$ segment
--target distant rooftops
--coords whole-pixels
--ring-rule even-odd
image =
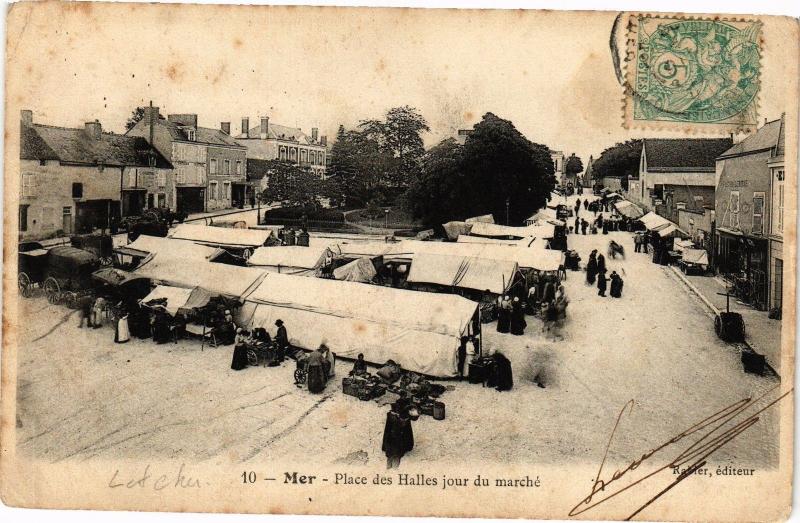
[[[733,142],[731,138],[713,139],[643,139],[646,158],[647,170],[652,172],[667,171],[700,172],[714,172],[715,168],[716,158],[732,146]]]

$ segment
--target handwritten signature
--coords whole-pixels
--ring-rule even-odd
[[[176,473],[164,474],[152,474],[150,468],[150,464],[146,465],[143,471],[139,474],[133,474],[132,477],[124,477],[120,478],[120,472],[117,468],[108,483],[108,487],[114,489],[114,488],[125,487],[129,489],[138,488],[151,488],[156,491],[160,491],[168,487],[185,489],[196,488],[200,488],[201,484],[200,480],[192,477],[187,474],[185,470],[185,464],[182,463]]]
[[[569,516],[575,516],[591,509],[642,483],[663,471],[680,467],[680,472],[671,483],[653,496],[626,519],[631,519],[678,484],[706,465],[707,458],[759,421],[759,416],[765,411],[793,392],[793,388],[787,391],[743,419],[734,420],[741,414],[763,400],[779,387],[775,387],[755,399],[744,398],[725,407],[676,435],[662,444],[644,453],[621,470],[616,470],[609,478],[601,479],[609,450],[623,415],[632,412],[634,400],[627,402],[618,415],[612,431],[590,493],[569,511]],[[669,463],[623,487],[609,489],[614,483],[636,469],[646,461],[659,452],[693,435],[700,436]]]

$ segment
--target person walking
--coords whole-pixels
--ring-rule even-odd
[[[577,216],[577,212],[576,215],[574,223],[574,230],[575,234],[580,234],[580,228],[581,222],[580,218]]]
[[[605,275],[606,270],[602,270],[598,272],[597,280],[598,282],[598,295],[605,298],[606,294],[605,294],[607,287],[607,279]]]
[[[634,252],[639,253],[640,251],[641,243],[641,239],[640,235],[638,233],[634,234],[634,243],[635,247]]]
[[[588,210],[588,204],[589,206],[588,198],[584,200],[583,203],[584,210]]]
[[[602,254],[598,254],[597,257],[597,269],[598,273],[601,272],[605,273],[607,270],[605,258]]]
[[[115,336],[115,343],[125,343],[130,340],[130,334],[128,320],[128,313],[126,312],[118,319],[116,323]]]
[[[282,362],[287,354],[286,354],[290,347],[287,330],[282,319],[278,319],[274,322],[277,329],[275,337],[275,341],[278,353],[276,358],[278,362]]]
[[[586,280],[588,285],[593,285],[595,282],[595,278],[597,274],[598,267],[597,260],[597,251],[593,249],[591,253],[590,253],[586,268]]]
[[[582,219],[581,226],[581,231],[582,235],[586,235],[586,232],[589,224],[588,223],[586,219]]]

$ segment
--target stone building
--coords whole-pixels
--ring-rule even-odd
[[[169,206],[183,212],[195,213],[243,206],[246,202],[246,149],[235,141],[229,134],[230,128],[223,122],[220,130],[198,126],[197,114],[169,114],[166,119],[159,114],[159,107],[145,107],[144,117],[126,134],[147,139],[166,158],[174,165],[176,184],[174,200]]]
[[[103,132],[100,121],[87,122],[83,128],[67,128],[34,123],[32,110],[22,110],[21,115],[19,234],[21,239],[34,239],[88,232],[96,228],[108,228],[123,215],[136,214],[147,208],[168,206],[174,190],[173,165],[143,138]]]

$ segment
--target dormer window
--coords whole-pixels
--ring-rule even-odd
[[[186,130],[187,134],[187,137],[189,141],[195,141],[196,139],[196,131],[193,129],[188,129]]]

